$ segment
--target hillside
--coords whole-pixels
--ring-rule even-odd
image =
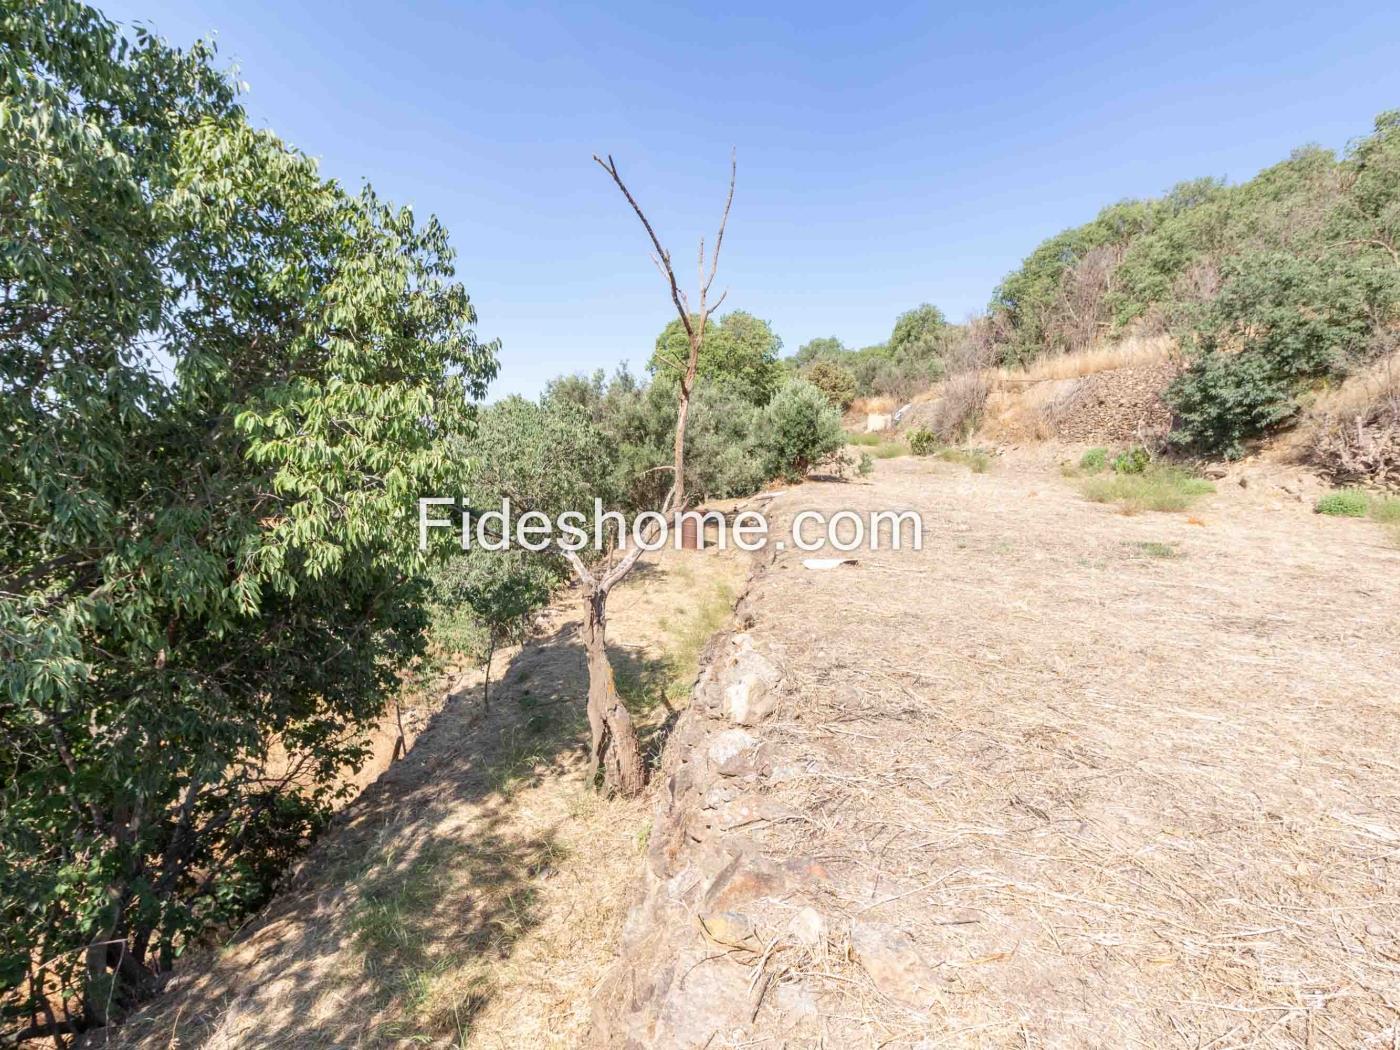
[[[1383,1045],[1397,1033],[1393,999],[1400,900],[1394,890],[1400,707],[1392,640],[1400,633],[1400,552],[1375,525],[1313,515],[1278,471],[1227,477],[1192,515],[1123,516],[1082,498],[1046,448],[1000,457],[987,473],[912,457],[881,463],[870,482],[802,485],[777,499],[779,524],[802,509],[915,507],[925,516],[924,552],[859,552],[857,564],[812,572],[793,551],[769,550],[708,662],[648,796],[639,803],[604,802],[581,790],[576,716],[531,748],[528,721],[579,686],[568,613],[511,661],[486,721],[464,691],[318,848],[294,888],[202,971],[187,969],[157,1010],[125,1027],[145,1044],[227,1047],[384,1045],[747,1046],[756,1038],[799,1046],[1193,1045],[1232,1040],[1259,1046]],[[708,588],[714,554],[671,554],[628,587],[616,621],[621,640],[654,639],[658,612]],[[776,670],[776,711],[740,728],[720,714],[735,652]],[[467,761],[460,744],[466,734],[499,742]]]

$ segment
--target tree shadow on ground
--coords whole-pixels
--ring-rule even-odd
[[[269,907],[225,946],[182,968],[166,995],[119,1028],[90,1036],[87,1046],[226,1045],[299,1048],[380,1045],[426,1036],[460,1039],[492,997],[491,971],[537,923],[534,888],[563,858],[557,823],[525,834],[512,804],[513,795],[551,778],[571,778],[582,794],[588,744],[586,659],[576,623],[568,623],[520,651],[492,686],[489,710],[477,685],[453,694],[430,720],[412,749],[339,814]],[[665,700],[666,662],[613,646],[618,679],[628,685],[628,703],[642,716]],[[656,756],[674,714],[640,719],[646,753]]]

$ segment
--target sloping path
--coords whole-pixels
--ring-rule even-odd
[[[857,552],[858,565],[813,572],[789,549],[754,584],[744,608],[754,649],[782,671],[781,706],[773,718],[744,730],[697,714],[682,721],[650,846],[644,901],[631,914],[620,957],[595,1003],[593,1041],[605,1046],[1048,1047],[1400,1047],[1400,551],[1377,525],[1318,517],[1276,487],[1226,481],[1191,514],[1125,515],[1083,500],[1047,459],[1003,458],[985,475],[930,460],[883,461],[871,482],[802,485],[777,501],[779,525],[799,510],[917,508],[925,521],[924,551]]]

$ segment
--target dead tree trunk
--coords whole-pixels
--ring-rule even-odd
[[[601,765],[605,789],[629,797],[643,788],[646,772],[631,717],[616,690],[613,672],[605,650],[606,604],[610,589],[629,573],[643,550],[639,543],[602,577],[595,577],[573,551],[563,553],[585,588],[586,616],[584,636],[589,676],[588,715],[591,732],[589,785],[594,783]],[[707,276],[704,240],[699,249],[699,312],[692,320],[685,295],[674,276],[669,253],[662,247],[653,228],[621,178],[611,157],[606,162],[595,154],[594,160],[608,172],[643,224],[656,252],[654,261],[667,280],[672,301],[679,314],[688,338],[687,360],[669,362],[679,373],[678,414],[674,448],[673,481],[660,513],[681,513],[685,508],[684,444],[689,405],[708,316],[724,299],[723,293],[713,304],[708,301],[734,191],[735,162],[732,156],[729,190]]]
[[[697,312],[692,316],[687,295],[681,288],[673,270],[670,253],[663,247],[654,229],[621,177],[610,154],[605,161],[596,154],[593,158],[611,177],[640,220],[654,248],[653,261],[667,283],[670,296],[687,336],[688,352],[685,360],[663,357],[663,362],[676,371],[679,379],[677,424],[674,445],[671,508],[679,516],[685,509],[684,445],[690,398],[696,378],[708,318],[722,303],[727,293],[723,293],[712,303],[707,300],[715,276],[734,193],[737,159],[731,154],[731,176],[727,196],[707,274],[705,244],[702,237],[699,248],[698,271],[699,275]]]
[[[606,593],[594,587],[586,596],[586,614],[584,636],[589,678],[589,689],[587,710],[591,733],[590,762],[588,783],[593,785],[601,764],[605,788],[626,797],[637,794],[645,784],[645,769],[630,714],[616,690],[614,676],[606,650]]]

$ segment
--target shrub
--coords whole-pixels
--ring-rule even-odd
[[[1364,490],[1356,489],[1347,489],[1326,494],[1317,501],[1314,508],[1316,513],[1332,516],[1349,517],[1365,517],[1370,507],[1370,498]]]
[[[857,471],[858,476],[863,477],[867,477],[873,472],[874,466],[874,461],[870,453],[866,452],[862,452],[858,460]]]
[[[1099,473],[1106,470],[1108,451],[1105,447],[1098,446],[1086,450],[1081,457],[1079,463],[1079,470],[1089,473]]]
[[[917,456],[924,456],[932,454],[940,447],[941,443],[932,431],[921,427],[911,432],[908,438],[910,450]]]
[[[807,371],[804,378],[823,392],[832,406],[843,412],[850,407],[856,395],[856,380],[850,372],[829,360],[817,360]]]
[[[1386,497],[1374,497],[1371,502],[1369,510],[1369,516],[1380,523],[1389,525],[1400,524],[1400,498]]]
[[[973,473],[981,474],[987,471],[991,462],[990,456],[986,452],[976,449],[942,448],[937,453],[938,457],[944,461],[961,464],[968,467]]]
[[[1180,468],[1155,464],[1139,474],[1119,474],[1085,479],[1081,484],[1082,493],[1093,502],[1116,503],[1126,514],[1144,511],[1178,511],[1186,509],[1200,496],[1214,491],[1214,487],[1208,482],[1193,476]]]
[[[842,448],[845,437],[838,412],[819,389],[805,380],[791,380],[782,387],[760,414],[756,444],[768,475],[794,479],[802,478],[811,467]]]
[[[1168,401],[1181,419],[1173,441],[1211,453],[1237,458],[1247,440],[1262,435],[1293,416],[1298,409],[1297,396],[1309,380],[1343,373],[1349,365],[1365,359],[1374,349],[1376,325],[1387,323],[1400,303],[1400,280],[1394,267],[1370,259],[1331,255],[1309,258],[1276,252],[1252,254],[1232,261],[1222,269],[1223,284],[1217,296],[1201,312],[1187,341],[1197,358],[1168,391]]]
[[[1147,468],[1151,462],[1151,455],[1143,446],[1134,446],[1116,455],[1112,464],[1114,472],[1120,474],[1142,474]]]

